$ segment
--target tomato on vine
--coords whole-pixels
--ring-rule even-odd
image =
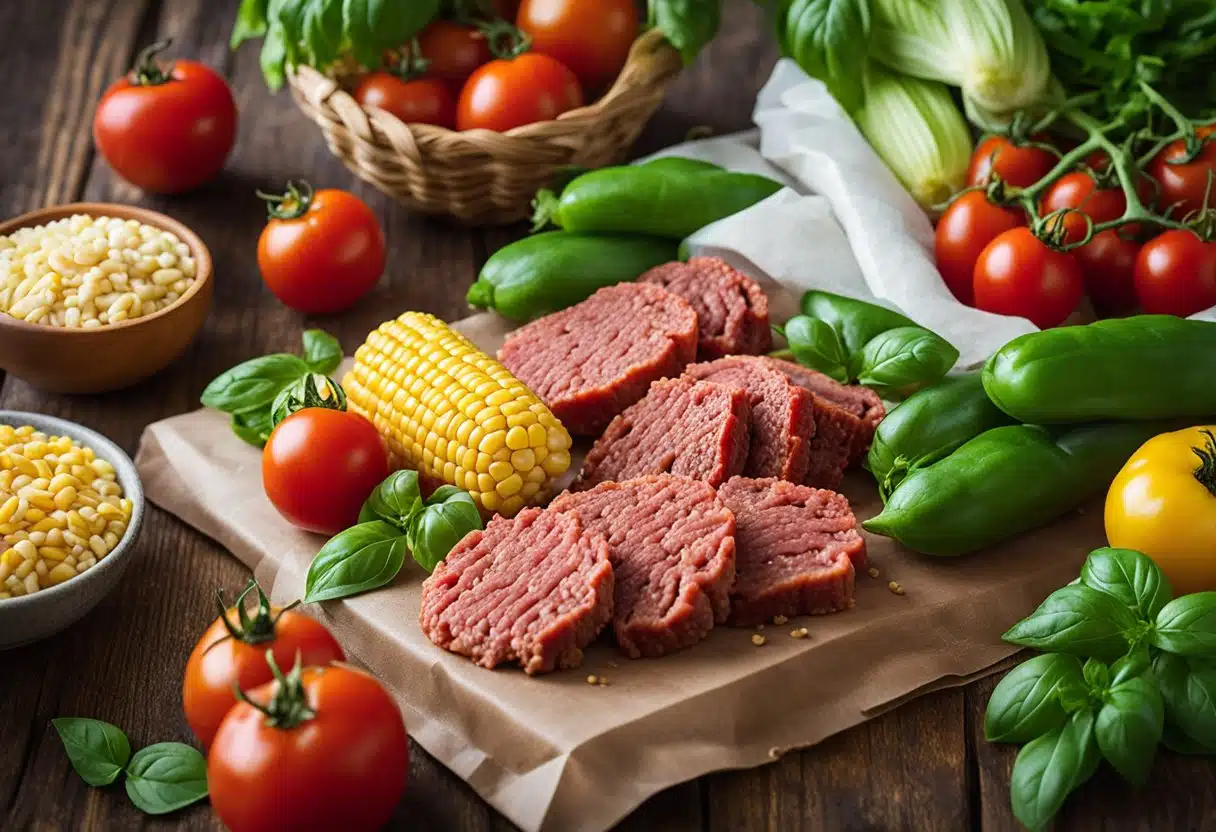
[[[229,85],[215,70],[197,61],[178,59],[164,69],[156,62],[156,54],[169,46],[169,41],[154,44],[140,53],[133,72],[116,82],[103,94],[93,119],[93,138],[100,154],[121,178],[148,192],[171,194],[186,191],[212,180],[223,167],[236,139],[237,108]]]
[[[419,53],[427,61],[429,74],[449,82],[458,90],[474,71],[492,59],[489,42],[481,28],[475,25],[440,19],[429,24],[418,36]]]
[[[1023,224],[1021,211],[993,203],[983,190],[973,190],[962,194],[951,203],[939,220],[935,232],[935,260],[943,279],[956,298],[967,305],[974,304],[973,275],[976,262],[984,248],[1000,234]]]
[[[990,136],[982,141],[973,152],[967,174],[967,185],[977,186],[989,184],[993,171],[1006,183],[1019,187],[1029,187],[1047,175],[1057,163],[1058,157],[1051,151],[1044,148],[1048,137],[1037,134],[1025,142],[998,135]]]
[[[454,129],[456,118],[456,99],[445,82],[438,77],[423,77],[428,68],[428,62],[410,50],[394,70],[372,72],[361,78],[354,91],[354,97],[360,105],[377,107],[393,114],[404,123],[423,123]]]
[[[1158,183],[1160,191],[1160,204],[1163,211],[1169,209],[1174,219],[1183,219],[1205,207],[1204,198],[1210,176],[1216,176],[1216,139],[1213,127],[1201,127],[1196,130],[1196,141],[1200,143],[1196,153],[1191,158],[1186,140],[1180,138],[1166,146],[1149,163],[1148,172]]]
[[[1135,292],[1142,308],[1147,313],[1168,314],[1186,317],[1216,305],[1216,242],[1206,241],[1192,230],[1173,229],[1167,231],[1145,244],[1139,253],[1135,266]]]
[[[476,70],[463,87],[458,101],[457,124],[458,130],[485,129],[502,132],[531,123],[551,120],[563,113],[584,105],[583,91],[575,74],[566,66],[550,56],[529,51],[528,36],[511,27],[500,31],[507,45],[500,46],[498,36],[492,36],[491,48],[499,57]]]
[[[986,246],[976,262],[973,278],[976,308],[997,314],[1024,317],[1042,329],[1058,326],[1069,317],[1081,301],[1084,294],[1084,282],[1081,266],[1072,255],[1055,249],[1036,236],[1030,228],[1018,227],[1003,233]]]

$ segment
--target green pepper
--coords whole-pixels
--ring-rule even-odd
[[[1082,326],[1061,327],[1016,337],[991,357],[983,370],[984,387],[993,403],[1019,421],[1039,423],[1067,423],[1109,419],[1146,419],[1205,416],[1216,412],[1216,323],[1183,319],[1167,315],[1146,315],[1106,320]]]
[[[975,372],[947,377],[935,385],[917,392],[893,409],[878,425],[865,464],[878,482],[881,497],[885,501],[908,474],[943,459],[964,443],[991,428],[1011,423],[1011,419],[991,403],[984,391],[980,372]]]
[[[823,321],[835,330],[846,352],[850,355],[860,353],[867,343],[878,335],[895,328],[918,326],[915,322],[900,313],[885,307],[824,291],[810,290],[803,295],[801,303],[803,312],[812,318]]]
[[[511,320],[527,321],[581,302],[602,287],[633,280],[650,268],[676,259],[677,245],[673,240],[633,235],[589,234],[555,231],[526,237],[499,250],[486,261],[477,280],[468,290],[467,301],[472,306],[496,310]]]
[[[585,174],[568,184],[559,196],[544,189],[536,195],[533,230],[552,224],[569,231],[594,232],[623,232],[653,235],[681,240],[707,225],[743,210],[781,190],[782,184],[762,176],[724,171],[691,171],[683,164],[651,164],[605,168]]]
[[[1059,430],[1030,425],[1012,425],[993,428],[972,439],[939,462],[910,472],[890,495],[882,512],[862,525],[867,531],[896,539],[915,551],[938,556],[958,556],[988,547],[1052,521],[1102,493],[1127,460],[1143,442],[1169,426],[1154,422],[1105,422]]]
[[[723,172],[725,169],[718,165],[704,160],[675,156],[665,156],[650,160],[641,166],[650,169],[656,169],[680,171],[688,173]]]

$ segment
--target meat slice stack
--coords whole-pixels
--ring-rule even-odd
[[[868,388],[841,384],[828,376],[793,362],[767,357],[766,362],[785,375],[791,382],[816,396],[823,412],[817,421],[821,433],[829,434],[849,443],[848,465],[856,464],[864,457],[872,441],[875,429],[887,412],[878,394]],[[831,488],[836,487],[827,476],[827,482],[821,483],[808,480],[808,484]]]

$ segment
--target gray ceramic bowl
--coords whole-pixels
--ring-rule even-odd
[[[33,413],[0,410],[0,423],[16,426],[29,425],[49,435],[68,436],[93,450],[95,454],[113,465],[124,494],[132,503],[132,514],[126,533],[116,548],[89,570],[56,586],[42,590],[32,595],[0,600],[0,651],[43,639],[68,627],[94,608],[117,583],[133,557],[145,510],[145,501],[142,486],[133,463],[122,449],[97,432],[70,421]]]

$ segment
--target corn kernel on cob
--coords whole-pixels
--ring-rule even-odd
[[[380,326],[355,353],[355,366],[343,381],[350,409],[370,419],[387,441],[394,466],[413,468],[426,476],[464,488],[484,510],[511,517],[525,505],[539,503],[548,497],[553,483],[570,465],[571,436],[542,401],[500,364],[435,317],[424,313],[409,312]]]

